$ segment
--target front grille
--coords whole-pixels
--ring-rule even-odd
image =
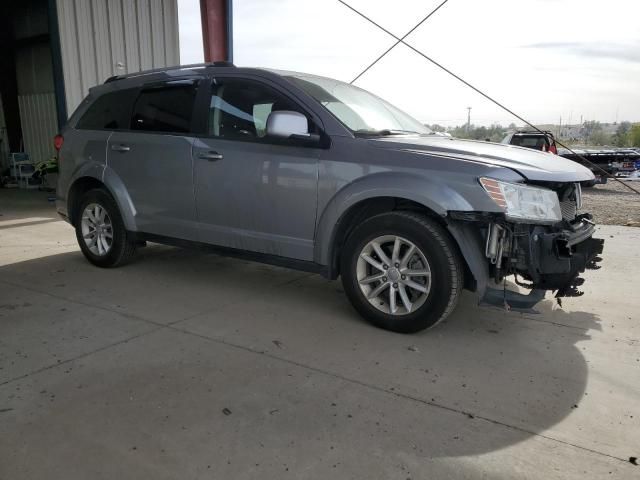
[[[578,207],[577,209],[577,204],[575,200],[566,200],[561,202],[560,203],[560,207],[563,219],[568,221],[572,221],[576,218]]]

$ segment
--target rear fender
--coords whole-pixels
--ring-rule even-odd
[[[73,223],[72,213],[71,211],[72,207],[71,202],[73,202],[72,191],[78,186],[78,182],[82,182],[85,179],[92,179],[98,182],[102,183],[102,173],[105,165],[95,161],[86,161],[78,164],[74,166],[73,171],[66,168],[66,162],[59,167],[61,170],[59,177],[56,196],[56,209],[69,223]]]
[[[115,200],[118,206],[125,225],[126,229],[130,231],[138,231],[136,219],[137,212],[130,195],[124,183],[117,173],[111,168],[105,166],[103,173],[102,181],[108,189]]]
[[[65,216],[69,215],[68,207],[69,193],[76,184],[83,179],[90,178],[95,180],[102,184],[115,200],[123,219],[126,229],[132,231],[137,231],[136,216],[136,211],[130,196],[124,184],[118,175],[111,169],[102,164],[95,162],[83,162],[72,175],[69,184],[69,189],[65,193],[64,204],[66,208]]]

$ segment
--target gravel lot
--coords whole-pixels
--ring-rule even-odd
[[[640,196],[619,183],[611,180],[605,185],[598,185],[592,188],[583,188],[583,211],[592,213],[597,224],[617,225],[640,226]],[[640,182],[630,182],[631,186],[640,191]]]

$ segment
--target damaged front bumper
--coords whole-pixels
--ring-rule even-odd
[[[480,214],[475,218],[465,213],[464,217],[452,215],[449,220],[449,230],[457,241],[475,282],[467,287],[477,292],[482,303],[520,310],[529,310],[544,297],[547,291],[554,291],[557,298],[582,295],[578,288],[585,280],[579,276],[587,269],[597,269],[603,249],[604,240],[593,238],[595,227],[589,214],[578,215],[572,222],[564,221],[554,226],[510,223],[499,217],[490,217]],[[505,277],[513,277],[515,283],[529,292],[525,294],[505,288]]]
[[[577,288],[585,281],[579,276],[587,269],[597,269],[603,249],[604,240],[593,238],[595,227],[590,216],[584,216],[566,229],[555,232],[547,232],[544,228],[539,226],[533,229],[532,235],[524,239],[523,245],[528,251],[528,255],[525,261],[526,271],[521,274],[529,279],[533,288],[556,291],[556,297],[575,296],[583,295]]]

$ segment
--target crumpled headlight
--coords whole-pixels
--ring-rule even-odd
[[[493,201],[504,210],[506,217],[515,222],[527,221],[535,223],[556,223],[563,219],[557,194],[551,190],[543,188],[505,182],[484,177],[479,179],[482,186]]]

